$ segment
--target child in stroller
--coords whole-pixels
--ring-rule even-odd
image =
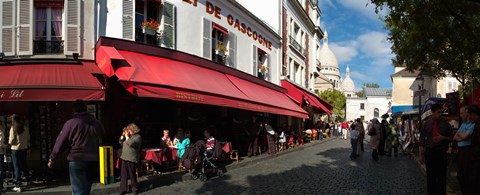
[[[193,146],[189,146],[186,151],[185,155],[182,157],[181,161],[184,167],[191,173],[192,179],[196,179],[200,178],[201,181],[207,181],[208,177],[216,173],[219,177],[223,177],[224,173],[222,169],[218,168],[216,164],[221,156],[222,152],[221,143],[216,141],[213,154],[207,153],[206,144],[204,140],[198,140]]]

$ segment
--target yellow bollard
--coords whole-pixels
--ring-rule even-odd
[[[114,181],[114,176],[113,171],[114,173],[113,166],[113,147],[111,146],[100,146],[99,149],[99,153],[100,173],[100,183],[104,184],[104,185],[108,184],[112,184]]]

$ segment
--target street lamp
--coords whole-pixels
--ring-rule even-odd
[[[421,109],[422,105],[421,103],[424,87],[424,80],[425,80],[421,71],[417,76],[415,80],[418,84],[418,88],[419,110],[419,121],[418,130],[421,130],[422,128],[422,112],[421,114],[422,107]]]

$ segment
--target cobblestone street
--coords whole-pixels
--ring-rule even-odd
[[[398,158],[381,157],[379,162],[375,163],[371,160],[369,146],[365,144],[366,151],[355,162],[349,159],[350,148],[347,140],[334,139],[328,142],[320,144],[274,158],[265,160],[255,164],[229,171],[224,178],[213,178],[206,182],[195,180],[177,183],[167,186],[147,190],[142,194],[364,194],[368,195],[375,194],[426,194],[426,181],[413,159],[408,155],[400,154]]]

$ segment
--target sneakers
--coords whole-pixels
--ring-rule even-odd
[[[19,187],[14,187],[12,190],[12,191],[17,192],[22,192],[21,188]]]

